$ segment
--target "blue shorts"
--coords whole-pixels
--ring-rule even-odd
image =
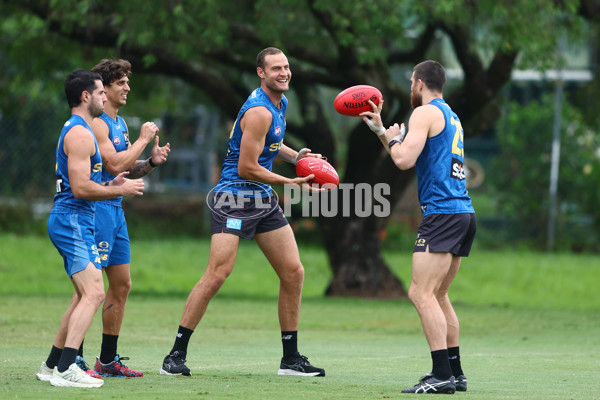
[[[101,260],[102,267],[105,268],[111,265],[129,264],[131,260],[130,243],[126,221],[122,207],[97,201],[95,218],[96,222],[96,231],[95,236]]]
[[[93,263],[96,268],[101,269],[101,262],[94,236],[94,214],[70,213],[50,213],[48,220],[47,229],[51,240],[61,256],[63,257],[65,270],[70,278],[76,273],[85,269],[89,263]]]

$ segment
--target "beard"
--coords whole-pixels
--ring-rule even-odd
[[[104,104],[103,103],[97,104],[93,102],[91,102],[89,107],[88,110],[91,116],[94,118],[101,116],[103,113],[104,108]]]
[[[422,95],[413,91],[411,93],[411,105],[413,109],[414,109],[422,105]]]

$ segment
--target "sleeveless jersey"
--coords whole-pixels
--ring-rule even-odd
[[[238,166],[241,140],[243,133],[240,127],[240,120],[248,109],[261,106],[266,108],[272,113],[272,121],[265,139],[264,148],[258,159],[259,165],[271,171],[273,162],[279,151],[284,139],[286,122],[285,115],[287,108],[287,97],[282,96],[280,109],[274,105],[268,96],[261,88],[257,88],[250,95],[240,110],[229,138],[227,155],[223,164],[220,179],[214,191],[232,193],[236,195],[240,192],[244,197],[268,197],[273,193],[269,184],[258,184],[263,190],[257,190],[257,184],[241,178],[238,173]]]
[[[93,201],[75,198],[72,192],[68,172],[68,157],[64,152],[64,136],[75,126],[80,125],[86,128],[93,137],[95,146],[95,153],[90,159],[90,179],[95,182],[100,183],[102,172],[102,161],[97,142],[92,130],[82,117],[73,114],[70,119],[65,123],[61,131],[56,150],[56,188],[57,192],[54,198],[54,204],[52,212],[65,212],[69,213],[78,212],[87,212],[91,214],[95,211],[95,202]]]
[[[108,137],[117,152],[123,151],[129,149],[129,136],[127,126],[122,118],[118,114],[116,120],[105,113],[103,113],[99,118],[103,120],[108,127],[109,131]],[[120,206],[122,202],[122,196],[120,196],[115,198],[101,201],[106,204],[111,204],[116,206]],[[110,181],[116,177],[106,170],[103,170],[102,175],[102,182]]]
[[[464,160],[464,133],[459,119],[443,99],[437,98],[428,103],[437,107],[442,111],[445,121],[445,126],[441,133],[427,140],[423,150],[417,160],[416,165],[419,199],[423,215],[436,214],[474,213],[471,200],[466,189],[465,174],[463,166]]]

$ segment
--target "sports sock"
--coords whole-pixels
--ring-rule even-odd
[[[103,334],[102,337],[101,351],[100,358],[100,362],[104,364],[108,364],[115,360],[117,353],[117,342],[120,335],[115,335]]]
[[[62,354],[63,350],[63,349],[58,348],[53,345],[49,355],[46,361],[46,366],[51,369],[52,369],[57,366]]]
[[[283,359],[293,355],[298,352],[297,346],[297,342],[298,332],[296,331],[282,331],[281,333],[283,349]]]
[[[60,359],[57,366],[58,371],[62,373],[68,369],[71,364],[75,363],[76,358],[78,349],[74,348],[65,347],[62,352]]]
[[[82,340],[82,342],[79,348],[78,352],[78,356],[82,357],[83,359],[83,352],[84,340]]]
[[[433,367],[432,371],[434,375],[437,379],[448,379],[452,374],[452,373],[448,357],[448,349],[441,349],[443,350],[432,351],[431,355],[433,363]]]
[[[455,347],[448,348],[448,352],[449,360],[453,376],[457,377],[464,374],[461,366],[460,357],[459,346]]]
[[[184,327],[180,325],[178,331],[171,353],[171,355],[174,351],[178,351],[183,353],[187,353],[188,344],[192,334],[195,331]]]

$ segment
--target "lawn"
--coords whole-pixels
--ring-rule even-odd
[[[299,337],[300,349],[316,365],[326,369],[326,378],[280,377],[276,375],[281,349],[276,313],[277,279],[256,247],[249,242],[242,245],[236,268],[192,337],[188,359],[193,377],[171,377],[157,374],[164,356],[171,348],[188,291],[199,278],[206,262],[208,241],[191,239],[133,242],[134,263],[132,267],[134,289],[130,297],[119,343],[119,353],[132,358],[126,363],[147,373],[143,379],[109,379],[101,389],[56,388],[33,377],[49,350],[71,292],[58,255],[47,238],[0,234],[0,362],[0,398],[40,399],[93,398],[146,399],[380,399],[407,398],[399,390],[412,384],[432,366],[417,314],[409,302],[322,297],[330,275],[323,250],[317,247],[301,245],[301,255],[307,271]],[[600,305],[597,287],[600,282],[600,260],[588,255],[519,253],[476,251],[464,263],[451,294],[461,321],[461,349],[464,369],[469,379],[469,391],[454,395],[472,399],[600,399],[600,382],[594,372],[600,367]],[[98,314],[85,340],[86,357],[90,363],[99,352],[102,325]],[[386,251],[385,258],[405,282],[410,278],[410,254]]]

